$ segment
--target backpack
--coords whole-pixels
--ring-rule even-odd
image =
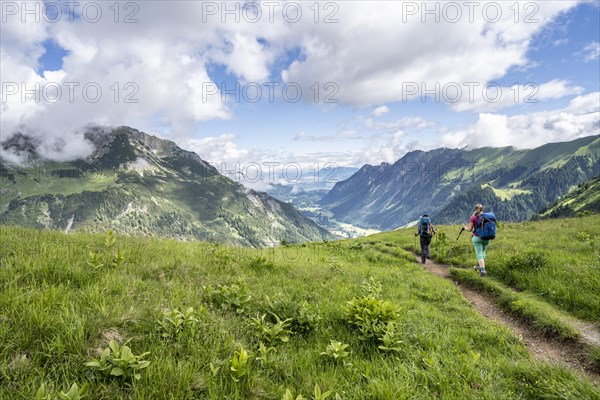
[[[421,237],[428,238],[432,237],[431,228],[431,222],[429,217],[421,217],[420,221],[419,222],[419,234]]]
[[[493,212],[489,212],[480,214],[477,221],[477,225],[475,228],[475,232],[478,237],[483,240],[491,240],[495,239],[496,235],[496,218]]]

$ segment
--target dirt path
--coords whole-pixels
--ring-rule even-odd
[[[587,358],[587,345],[594,344],[597,339],[597,331],[584,323],[578,323],[577,327],[582,331],[582,342],[563,342],[551,339],[538,333],[525,323],[513,317],[508,313],[504,311],[485,295],[456,282],[453,283],[461,290],[463,295],[481,315],[512,330],[522,341],[536,360],[566,365],[572,369],[582,372],[600,385],[600,374],[594,368]],[[452,280],[448,272],[449,267],[428,260],[424,266],[429,272],[441,277]],[[420,264],[420,257],[415,258]]]

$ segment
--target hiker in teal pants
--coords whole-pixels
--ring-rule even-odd
[[[469,223],[463,226],[466,231],[473,232],[472,241],[476,254],[478,262],[474,269],[479,271],[481,276],[484,277],[486,276],[485,263],[486,253],[486,249],[489,243],[489,240],[483,240],[479,237],[475,231],[475,227],[477,223],[479,215],[483,212],[483,206],[480,204],[476,204],[474,208],[474,215],[470,218]]]

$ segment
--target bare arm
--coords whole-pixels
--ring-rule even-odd
[[[471,232],[473,229],[473,225],[470,221],[468,224],[463,225],[463,228],[467,231]]]

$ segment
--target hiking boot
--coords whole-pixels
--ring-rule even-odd
[[[426,263],[426,258],[422,257],[421,259],[421,263],[424,264]]]
[[[478,265],[476,265],[473,267],[475,271],[480,271],[480,266]]]
[[[480,276],[482,277],[486,277],[487,274],[485,268],[482,268],[478,271],[480,271]]]

